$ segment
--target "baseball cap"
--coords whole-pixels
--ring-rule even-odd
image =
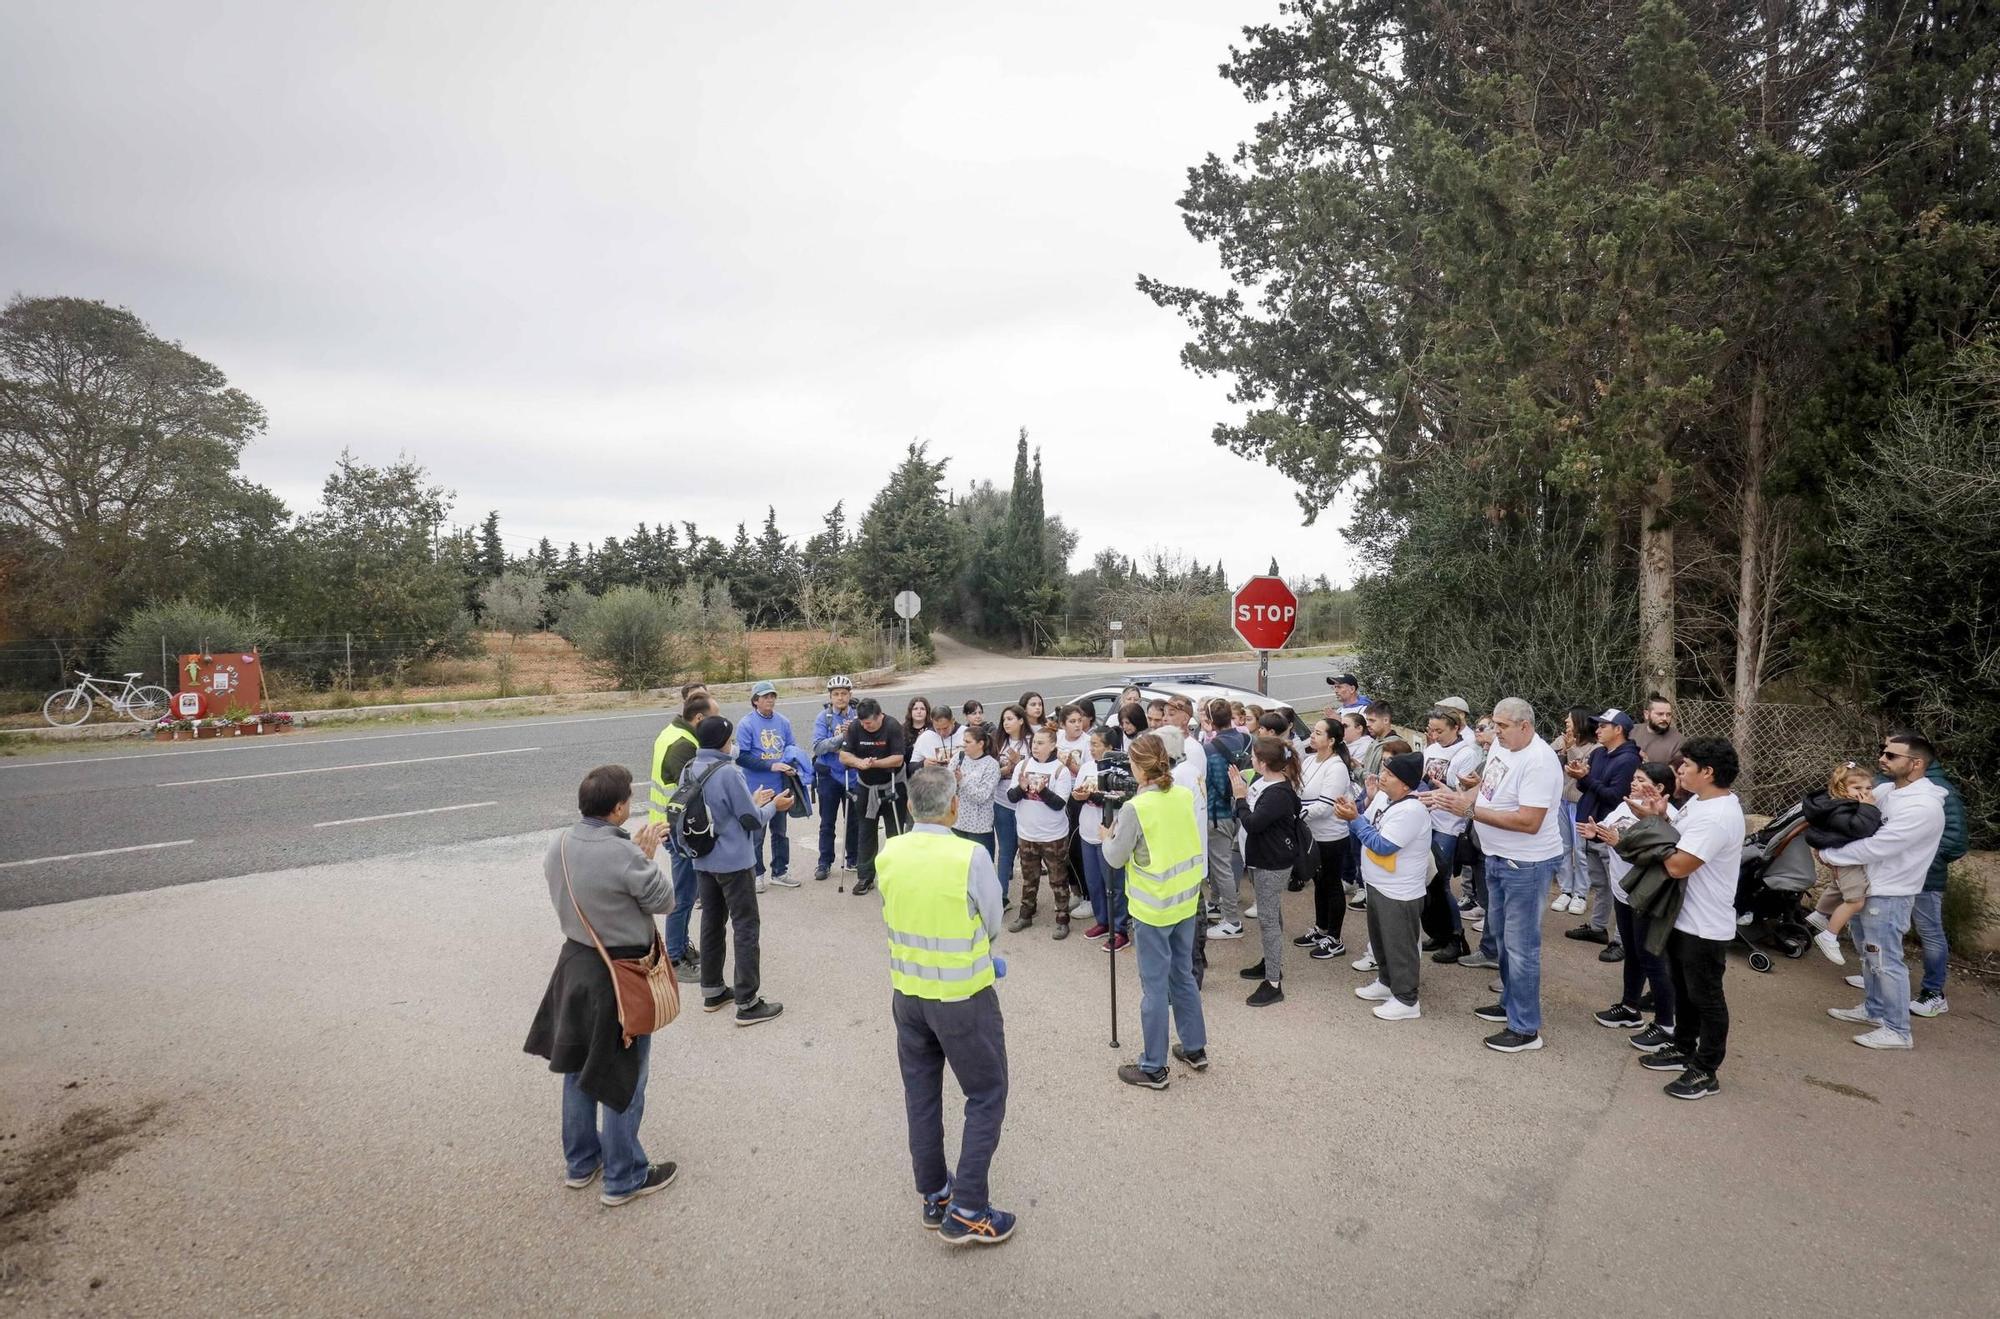
[[[1634,726],[1634,721],[1629,714],[1615,708],[1611,708],[1596,716],[1594,721],[1599,724],[1608,723],[1616,724],[1622,731],[1629,734]]]
[[[1466,715],[1470,714],[1469,706],[1463,697],[1456,696],[1448,696],[1435,702],[1435,708],[1450,708]]]
[[[751,698],[754,700],[765,695],[775,695],[777,691],[774,683],[768,680],[761,680],[754,684],[751,690]]]
[[[1343,684],[1358,687],[1360,685],[1358,676],[1352,673],[1342,673],[1326,677],[1327,685],[1334,686]]]

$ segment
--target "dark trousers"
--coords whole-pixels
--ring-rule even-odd
[[[1651,920],[1636,915],[1628,902],[1614,901],[1617,932],[1627,954],[1623,964],[1623,990],[1620,1002],[1627,1006],[1636,1008],[1649,982],[1654,996],[1654,1020],[1662,1029],[1672,1029],[1676,1021],[1676,997],[1673,980],[1667,968],[1665,957],[1647,952],[1646,942]]]
[[[949,1003],[892,992],[892,1009],[905,1098],[909,1142],[917,1192],[929,1196],[951,1183],[953,1206],[974,1214],[989,1207],[989,1171],[1005,1115],[1008,1081],[1003,1019],[996,992],[991,986],[966,999]],[[965,1100],[961,1149],[955,1174],[947,1166],[944,1150],[942,1077],[948,1063]]]
[[[1397,899],[1386,897],[1378,890],[1370,888],[1366,907],[1366,915],[1371,947],[1379,967],[1379,977],[1398,1001],[1406,1005],[1418,1002],[1420,957],[1418,941],[1423,898]]]
[[[876,819],[862,818],[859,828],[859,861],[857,869],[859,883],[871,885],[875,882],[875,860],[883,837],[895,837],[906,830],[905,807],[901,801],[884,797],[880,803]],[[857,799],[866,790],[857,789]]]
[[[816,870],[829,871],[835,860],[834,840],[836,829],[836,816],[844,816],[843,850],[841,856],[846,866],[851,869],[858,865],[860,803],[857,797],[851,797],[835,776],[822,769],[815,771],[815,790],[819,819],[818,860]]]
[[[1436,863],[1436,874],[1428,883],[1421,913],[1421,925],[1425,935],[1434,940],[1449,940],[1461,934],[1462,920],[1452,896],[1450,881],[1458,840],[1457,836],[1433,830],[1430,849]]]
[[[1674,1031],[1674,1047],[1700,1069],[1716,1074],[1725,1058],[1729,1018],[1722,985],[1729,941],[1705,939],[1676,929],[1669,937],[1667,953],[1678,1014]]]
[[[1315,926],[1338,941],[1341,935],[1346,907],[1345,888],[1351,873],[1349,869],[1350,851],[1349,840],[1344,837],[1329,841],[1316,841],[1314,845],[1317,860],[1314,883]]]
[[[722,873],[698,872],[701,903],[700,982],[706,998],[722,992],[725,924],[731,930],[734,946],[734,999],[739,1008],[752,1006],[758,1001],[760,982],[759,930],[760,920],[753,871],[748,869]]]

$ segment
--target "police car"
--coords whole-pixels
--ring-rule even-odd
[[[1218,682],[1210,672],[1135,675],[1114,683],[1094,688],[1064,700],[1063,705],[1081,705],[1091,712],[1093,725],[1114,723],[1118,699],[1127,686],[1136,687],[1143,693],[1143,703],[1179,695],[1187,697],[1195,704],[1198,717],[1204,702],[1217,698],[1259,706],[1267,712],[1280,712],[1290,719],[1295,737],[1305,738],[1311,730],[1289,703],[1254,691]]]

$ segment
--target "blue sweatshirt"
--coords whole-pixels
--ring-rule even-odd
[[[774,711],[768,718],[760,715],[753,709],[736,727],[736,745],[740,748],[735,761],[742,769],[751,791],[767,788],[777,791],[784,791],[793,781],[777,772],[771,767],[785,759],[787,751],[797,746],[792,727],[786,717]]]
[[[1603,821],[1630,793],[1633,779],[1642,762],[1641,754],[1636,744],[1628,739],[1613,751],[1600,746],[1593,749],[1588,760],[1586,774],[1577,782],[1579,797],[1576,807],[1576,819],[1580,821]]]
[[[715,830],[715,845],[707,856],[692,858],[695,870],[715,874],[750,870],[754,863],[753,832],[768,823],[773,813],[773,805],[756,806],[742,770],[734,764],[724,763],[706,781],[701,794]],[[683,775],[682,783],[690,783],[726,757],[720,750],[700,750]]]
[[[843,765],[839,758],[839,751],[845,739],[846,726],[855,720],[854,706],[851,702],[845,714],[836,714],[830,704],[824,707],[815,720],[812,738],[813,763],[817,770],[828,775],[843,789],[851,790],[859,781],[856,772]]]
[[[1218,733],[1207,747],[1206,782],[1209,818],[1212,824],[1232,819],[1234,815],[1234,799],[1228,776],[1228,769],[1250,745],[1248,735],[1232,728]]]

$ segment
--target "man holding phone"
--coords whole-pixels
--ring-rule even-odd
[[[946,703],[939,703],[931,712],[929,727],[918,736],[911,754],[914,767],[933,766],[950,769],[963,749],[963,729],[958,725],[952,707]]]

